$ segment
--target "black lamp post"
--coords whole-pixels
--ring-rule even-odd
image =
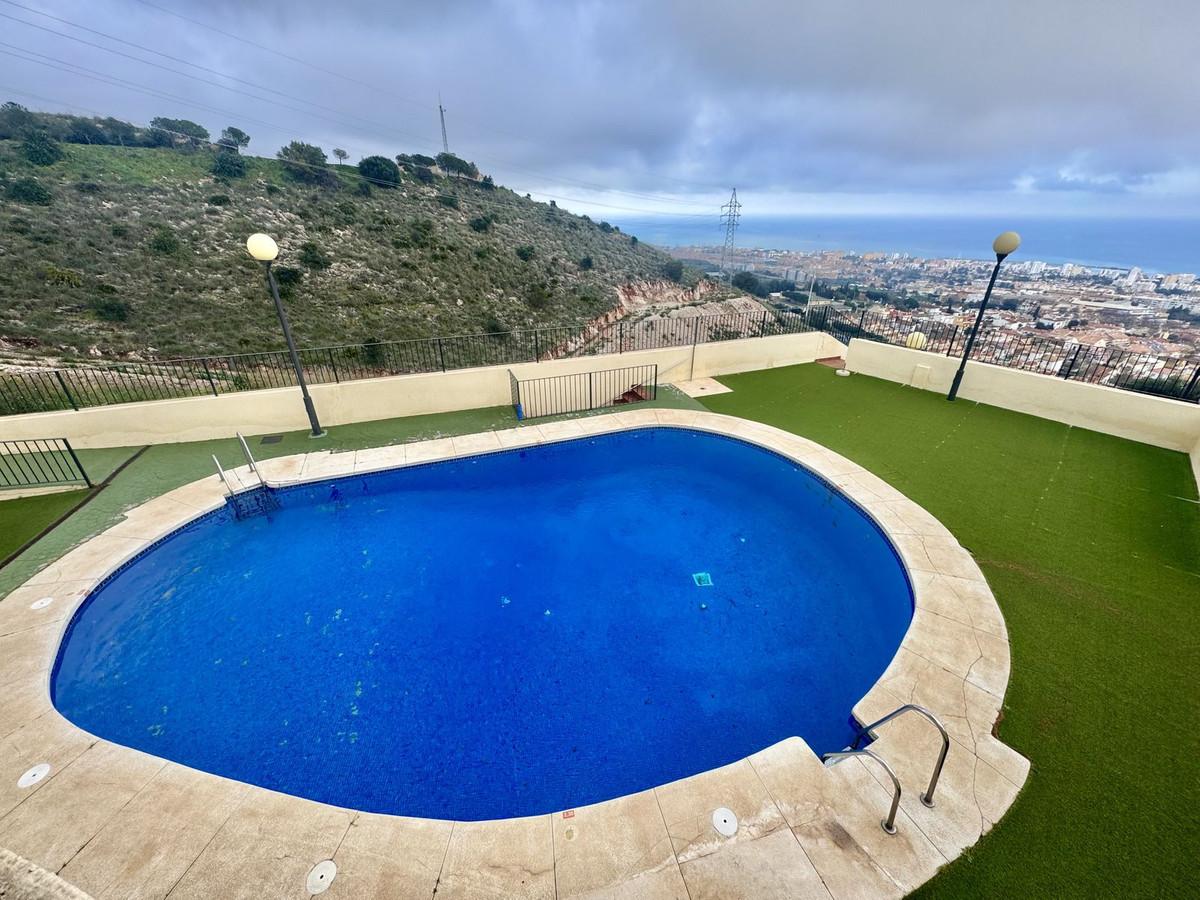
[[[310,424],[312,437],[321,437],[326,434],[321,427],[308,389],[285,310],[281,302],[277,284],[272,271],[272,264],[278,254],[278,246],[270,236],[262,233],[251,234],[247,240],[246,247],[251,256],[263,264],[266,279],[284,335],[290,357],[302,395],[303,401]]]
[[[1002,261],[1019,247],[1020,237],[1016,232],[1008,231],[999,235],[993,242],[993,250],[996,255],[996,261],[982,302],[966,343],[963,355],[946,399],[954,402],[963,377],[966,365],[983,319]]]

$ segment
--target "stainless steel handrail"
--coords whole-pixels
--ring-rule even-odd
[[[887,834],[892,835],[896,834],[895,820],[900,802],[902,791],[900,781],[888,763],[881,757],[868,749],[853,749],[842,751],[827,753],[821,757],[824,762],[844,758],[866,756],[878,762],[891,778],[894,787],[894,791],[891,805],[887,818],[881,821],[881,826]]]
[[[927,709],[915,704],[907,704],[898,708],[877,721],[861,729],[851,746],[851,750],[856,750],[862,739],[870,734],[877,728],[908,712],[916,712],[932,722],[941,734],[943,745],[936,763],[926,792],[920,795],[921,802],[927,807],[934,808],[934,792],[938,783],[950,746],[950,740],[946,729],[937,717]]]
[[[265,483],[257,467],[256,462],[243,435],[239,432],[235,432],[240,444],[250,470],[258,479],[261,483]]]
[[[213,453],[212,458],[216,468],[220,479],[224,485],[228,495],[231,497],[235,494],[227,479],[223,469],[217,457]]]

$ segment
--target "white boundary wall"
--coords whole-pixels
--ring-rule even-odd
[[[726,341],[682,347],[365,380],[309,386],[322,425],[338,425],[408,416],[506,405],[511,404],[510,369],[521,379],[656,363],[660,384],[808,362],[845,353],[845,346],[821,331],[798,334]],[[235,432],[251,435],[307,429],[308,425],[297,387],[182,399],[144,402],[0,418],[0,439],[67,437],[77,449],[193,441],[234,436]]]
[[[1193,404],[1096,385],[970,361],[959,390],[959,397],[1190,454],[1200,482],[1200,406]],[[960,359],[855,338],[850,341],[846,356],[846,367],[851,371],[936,392],[947,393]]]

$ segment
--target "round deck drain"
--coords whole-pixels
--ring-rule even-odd
[[[738,827],[737,817],[730,809],[722,807],[715,810],[712,815],[712,821],[715,828],[720,834],[727,837],[731,837],[736,834]]]
[[[324,860],[315,865],[307,875],[306,886],[309,893],[314,895],[323,893],[329,888],[337,872],[336,864],[331,860]]]
[[[38,610],[46,608],[54,601],[54,597],[46,596],[48,597],[43,597],[36,600],[30,604],[30,609],[34,610]]]
[[[42,763],[31,768],[21,775],[17,783],[19,788],[28,788],[38,783],[46,777],[51,771],[51,766],[47,763]]]

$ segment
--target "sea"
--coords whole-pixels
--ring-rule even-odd
[[[989,259],[992,239],[1003,230],[1016,230],[1022,235],[1022,244],[1014,258],[1057,264],[1072,263],[1090,267],[1139,268],[1148,273],[1200,273],[1200,218],[1055,218],[1042,216],[936,217],[783,216],[760,217],[744,212],[735,238],[738,247],[803,251],[832,250],[897,253],[926,258]],[[715,215],[711,221],[640,217],[632,218],[609,217],[613,223],[640,239],[662,247],[722,245],[725,230]]]

